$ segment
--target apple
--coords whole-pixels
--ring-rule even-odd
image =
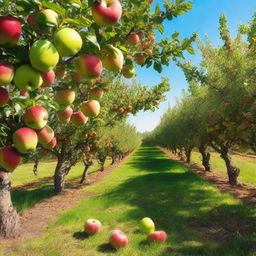
[[[26,128],[21,128],[14,132],[14,133],[12,137],[15,148],[21,153],[25,153],[29,151],[35,151],[38,143],[38,138],[37,134],[33,129],[25,127]]]
[[[53,139],[55,135],[53,129],[50,127],[46,125],[45,127],[41,129],[36,131],[38,138],[38,142],[43,145],[49,144]]]
[[[100,103],[98,101],[94,100],[91,100],[83,102],[81,106],[81,110],[86,117],[92,118],[98,116],[98,115],[100,111]]]
[[[90,146],[86,146],[85,149],[86,152],[90,152],[91,149]]]
[[[84,229],[85,233],[89,235],[93,235],[99,232],[102,226],[101,222],[99,220],[93,219],[89,219],[85,222],[84,227]]]
[[[118,248],[124,247],[128,245],[128,239],[127,237],[122,231],[118,230],[113,230],[110,235],[109,242],[115,249],[120,249]]]
[[[55,73],[58,79],[61,80],[65,78],[67,74],[67,73],[64,66],[59,66],[55,71]]]
[[[29,65],[21,65],[16,71],[14,77],[14,83],[20,90],[25,91],[30,91],[35,89],[41,86],[43,82],[43,80],[39,72],[34,69]]]
[[[82,78],[79,74],[74,73],[76,74],[72,74],[71,76],[74,81],[79,82],[83,79]]]
[[[55,72],[52,70],[48,72],[45,72],[41,73],[41,78],[42,76],[43,82],[42,87],[47,87],[55,82]]]
[[[20,21],[15,18],[11,16],[0,16],[0,45],[3,46],[12,46],[16,45],[19,40],[22,30],[21,24]]]
[[[0,87],[0,107],[1,107],[7,104],[9,100],[9,95],[8,91],[4,88]]]
[[[77,63],[76,66],[77,73],[83,78],[88,79],[93,79],[99,77],[102,71],[102,63],[100,59],[96,56],[87,54],[85,55],[83,55],[79,58]]]
[[[155,232],[151,232],[148,236],[148,238],[147,238],[149,242],[153,242],[164,243],[166,241],[167,237],[167,235],[165,231],[153,231]]]
[[[67,90],[61,90],[57,91],[55,98],[56,102],[60,105],[70,105],[74,102],[75,98],[76,95],[74,91],[70,89],[65,89]]]
[[[82,39],[79,33],[73,29],[69,28],[63,28],[57,32],[54,37],[54,43],[59,53],[62,57],[69,57],[75,55],[82,47],[82,43],[83,45]]]
[[[67,107],[64,111],[59,111],[57,114],[60,122],[64,124],[70,123],[69,122],[73,113],[73,111],[71,107]]]
[[[55,136],[51,141],[50,143],[42,145],[43,147],[50,150],[51,149],[52,149],[57,146],[57,140]]]
[[[72,123],[76,126],[80,126],[86,124],[88,120],[88,118],[84,116],[84,114],[80,111],[76,112],[74,112],[71,117],[71,119]]]
[[[103,49],[102,55],[103,53],[102,61],[103,67],[110,71],[115,72],[117,72],[121,70],[123,66],[124,60],[123,54],[121,50],[113,46],[108,46],[107,48]]]
[[[135,60],[138,65],[143,65],[145,63],[146,59],[146,57],[144,55],[140,54],[136,54],[135,56]]]
[[[152,49],[146,49],[145,52],[146,54],[150,55],[154,54],[153,53]]]
[[[122,73],[125,78],[131,78],[135,76],[136,75],[135,70],[133,67],[127,65],[123,67],[122,72]]]
[[[141,40],[142,39],[145,37],[145,33],[142,31],[138,32],[137,34]]]
[[[36,23],[37,23],[39,28],[43,30],[48,30],[49,28],[53,28],[57,27],[59,22],[59,18],[58,14],[54,11],[50,9],[45,9],[36,14]]]
[[[139,44],[140,38],[138,34],[130,34],[129,36],[128,34],[127,41],[130,45],[136,45],[138,42]]]
[[[133,110],[133,107],[132,106],[128,106],[127,109],[128,113],[129,112]]]
[[[4,85],[8,85],[12,82],[14,75],[14,67],[11,65],[7,63],[2,63],[4,62],[0,63],[0,86]]]
[[[113,109],[116,110],[118,109],[118,107],[115,103],[115,105],[113,105]]]
[[[54,69],[59,61],[59,55],[57,50],[53,44],[49,41],[40,39],[42,40],[37,40],[32,46],[29,53],[31,65],[36,69],[42,72],[47,72]]]
[[[27,21],[31,28],[36,31],[39,31],[39,28],[37,20],[37,14],[31,14],[27,17]]]
[[[46,109],[40,106],[34,106],[27,109],[23,117],[25,124],[29,127],[35,129],[41,129],[45,127],[47,123],[48,119],[48,113]]]
[[[102,89],[98,88],[94,88],[90,90],[89,93],[89,100],[99,100],[103,97],[104,91]]]
[[[8,171],[12,171],[20,164],[21,160],[21,156],[19,152],[13,147],[2,147],[4,148],[0,148],[0,166],[3,168]]]
[[[103,0],[101,1],[94,1],[92,8],[92,11],[93,17],[95,21],[99,26],[106,27],[110,27],[117,23],[120,19],[122,15],[122,7],[119,1],[117,0]]]
[[[148,217],[143,218],[140,222],[139,227],[139,228],[142,233],[148,234],[155,231],[155,226],[153,220]]]
[[[21,91],[20,94],[21,96],[26,97],[29,95],[28,91]]]

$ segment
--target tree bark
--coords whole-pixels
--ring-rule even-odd
[[[112,156],[112,160],[111,165],[113,165],[114,164],[116,160],[114,156]]]
[[[202,144],[199,148],[199,152],[201,153],[202,159],[202,164],[204,167],[206,172],[207,171],[211,171],[210,159],[210,155],[211,156],[209,152],[206,152],[206,147],[203,145]]]
[[[10,173],[0,170],[0,237],[9,238],[13,238],[17,234],[19,227],[19,216],[16,210],[13,206],[11,199],[11,193],[10,195],[11,186]]]
[[[80,184],[84,184],[84,183],[87,179],[89,168],[92,164],[91,160],[90,162],[86,163],[84,163],[84,167],[85,166],[83,174],[81,180],[80,179]]]
[[[191,147],[187,147],[189,148],[185,148],[186,161],[187,163],[191,163],[191,153],[193,148]]]

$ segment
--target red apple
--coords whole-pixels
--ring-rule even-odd
[[[11,147],[5,147],[0,149],[0,166],[4,168],[4,169],[8,171],[12,171],[20,164],[21,160],[21,156],[20,154],[15,148]]]
[[[136,54],[135,56],[135,60],[138,65],[143,65],[145,63],[146,59],[146,57],[144,55],[140,54]]]
[[[20,21],[15,18],[11,16],[0,16],[0,45],[7,46],[12,46],[16,45],[19,40],[22,30]]]
[[[90,146],[86,146],[85,149],[86,152],[90,152],[91,149]]]
[[[9,95],[8,91],[4,88],[0,87],[0,107],[1,107],[8,103],[9,99]]]
[[[41,78],[42,76],[43,82],[42,87],[46,87],[54,83],[55,81],[55,74],[53,70],[52,70],[48,72],[45,72],[41,73]]]
[[[50,127],[46,125],[45,127],[41,129],[36,131],[38,138],[38,142],[43,145],[49,144],[51,142],[55,135],[53,129]]]
[[[110,235],[109,242],[115,249],[120,249],[118,248],[124,247],[128,245],[128,239],[127,237],[122,231],[118,230],[113,230]]]
[[[96,1],[93,3],[92,10],[93,17],[96,23],[100,26],[104,27],[108,27],[112,26],[119,21],[122,15],[122,7],[119,1],[117,0],[102,0],[100,1]]]
[[[0,63],[0,86],[4,85],[8,85],[12,82],[14,75],[14,67],[11,65],[7,63],[2,63],[4,62]]]
[[[152,55],[153,53],[152,49],[146,49],[145,52],[146,53],[149,55]]]
[[[136,45],[140,40],[140,38],[138,34],[130,34],[127,38],[128,43],[131,45]]]
[[[65,90],[59,90],[56,94],[55,98],[56,102],[60,104],[61,105],[70,105],[74,102],[75,98],[75,92],[72,90],[69,89]]]
[[[82,78],[89,79],[93,79],[99,77],[102,71],[102,64],[101,60],[96,56],[87,54],[82,56],[78,59],[78,61],[76,65],[76,69],[78,73]]]
[[[34,106],[27,109],[23,117],[25,124],[29,127],[35,129],[42,129],[47,124],[48,118],[48,113],[46,109],[40,106]]]
[[[59,111],[57,114],[60,122],[64,124],[70,123],[69,122],[73,113],[73,111],[71,107],[67,107],[64,111]]]
[[[27,19],[28,24],[30,25],[33,30],[38,31],[39,31],[38,23],[36,19],[36,14],[32,14],[28,16]]]
[[[140,32],[138,32],[137,34],[141,40],[142,39],[143,39],[145,35],[146,34],[142,31]]]
[[[155,242],[162,243],[166,241],[167,237],[167,235],[165,231],[155,231],[149,234],[147,239],[148,239],[149,242]]]
[[[81,111],[77,111],[79,112],[74,112],[71,117],[71,119],[72,123],[76,126],[80,126],[86,124],[88,120],[89,119],[85,116],[84,115]]]
[[[85,234],[86,233],[89,235],[93,235],[99,232],[102,226],[101,222],[99,220],[93,219],[89,219],[85,222],[84,227]]]
[[[99,100],[103,97],[104,91],[102,89],[98,88],[93,88],[95,89],[91,89],[89,93],[89,99],[92,100]]]
[[[50,150],[51,149],[52,149],[57,146],[57,140],[55,136],[51,141],[50,143],[43,145],[43,147]]]
[[[28,91],[21,91],[20,94],[21,96],[26,97],[29,95]]]
[[[94,100],[91,100],[83,102],[81,106],[81,110],[86,117],[92,118],[98,116],[98,115],[100,111],[100,105],[98,101]]]
[[[83,79],[82,78],[79,74],[72,74],[71,76],[74,81],[79,82]]]
[[[35,151],[38,143],[38,138],[37,134],[33,129],[24,127],[26,128],[21,128],[16,131],[15,132],[12,137],[15,148],[21,153],[25,153],[29,151]]]

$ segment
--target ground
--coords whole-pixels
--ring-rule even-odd
[[[182,164],[172,160],[157,148],[153,147],[141,147],[125,164],[110,174],[102,182],[83,188],[91,195],[84,198],[76,207],[64,212],[60,216],[53,220],[43,236],[14,246],[11,255],[45,255],[49,256],[84,255],[100,255],[155,256],[159,255],[182,256],[192,255],[217,256],[221,255],[230,256],[256,256],[255,236],[256,226],[256,209],[233,198],[230,194],[221,192],[213,185],[200,177]],[[138,224],[141,218],[148,216],[154,220],[158,230],[164,229],[168,235],[168,241],[164,244],[148,244],[145,236],[138,231]],[[109,233],[112,229],[121,229],[126,233],[129,239],[129,246],[116,252],[107,244]],[[103,231],[93,237],[86,237],[83,232],[83,222],[89,218],[97,218],[103,222]]]

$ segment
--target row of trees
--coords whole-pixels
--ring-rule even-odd
[[[145,141],[157,144],[167,148],[178,154],[189,162],[192,150],[197,148],[202,156],[202,163],[206,171],[211,171],[209,147],[214,149],[225,162],[230,185],[238,185],[239,170],[232,161],[230,154],[230,150],[236,150],[242,147],[246,147],[256,152],[255,144],[256,128],[256,88],[255,84],[256,72],[256,57],[255,53],[256,47],[256,17],[255,15],[249,25],[240,25],[237,37],[232,40],[227,25],[227,20],[225,16],[221,15],[219,25],[220,36],[224,44],[218,47],[214,47],[208,39],[205,44],[198,40],[198,45],[202,55],[202,61],[198,67],[188,62],[178,63],[184,72],[189,85],[188,91],[184,92],[183,96],[174,107],[169,109],[162,118],[160,123],[152,133],[146,136]]]
[[[72,166],[82,159],[86,159],[85,164],[93,157],[104,163],[107,151],[112,151],[113,160],[119,155],[124,155],[128,149],[120,149],[115,141],[105,144],[101,141],[107,130],[120,125],[129,113],[134,114],[141,110],[154,110],[160,101],[164,100],[164,94],[169,88],[168,81],[164,78],[160,84],[150,88],[138,84],[128,85],[124,83],[121,77],[131,78],[135,75],[134,65],[151,67],[161,73],[162,65],[169,65],[169,62],[183,56],[183,51],[193,52],[191,45],[195,38],[194,34],[188,39],[179,40],[178,32],[156,43],[155,38],[155,30],[164,33],[163,21],[172,19],[190,10],[192,6],[190,0],[164,1],[163,10],[157,5],[154,11],[151,11],[151,0],[130,1],[108,0],[27,0],[11,1],[5,0],[0,2],[0,144],[0,236],[9,237],[16,235],[19,224],[19,219],[10,197],[11,182],[10,175],[23,159],[34,158],[36,162],[40,161],[40,152],[48,152],[57,158],[54,180],[55,192],[59,193],[63,191],[66,177]]]

